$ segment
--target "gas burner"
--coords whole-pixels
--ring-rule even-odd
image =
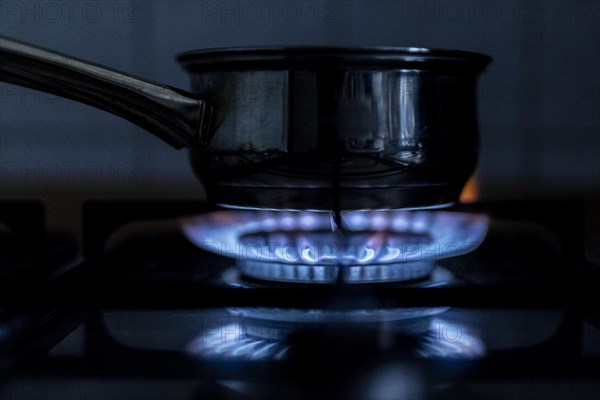
[[[405,288],[423,288],[440,287],[450,285],[463,285],[464,283],[446,268],[435,264],[432,272],[427,276],[419,280],[404,282],[393,282],[385,283],[386,287],[396,288],[400,289]],[[231,267],[222,272],[220,276],[219,283],[228,286],[242,289],[288,287],[296,284],[291,284],[287,282],[278,282],[259,280],[249,277],[237,268]]]
[[[336,228],[329,213],[278,211],[247,211],[233,210],[216,212],[181,220],[182,228],[187,238],[200,248],[228,257],[236,259],[238,268],[246,275],[254,278],[273,281],[312,283],[332,283],[338,281],[349,283],[363,283],[405,281],[420,279],[428,276],[434,268],[436,260],[467,253],[473,250],[482,242],[487,230],[488,219],[485,215],[435,211],[390,210],[386,211],[342,211],[341,228]]]
[[[337,266],[292,264],[278,263],[266,263],[248,260],[238,260],[237,264],[239,269],[245,274],[252,277],[266,280],[290,282],[331,283],[337,281],[341,269]],[[348,283],[361,283],[414,280],[428,276],[435,266],[435,262],[423,261],[390,264],[358,265],[342,266],[342,281]]]

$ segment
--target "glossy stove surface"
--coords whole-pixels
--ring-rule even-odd
[[[566,289],[579,284],[583,293],[598,279],[597,267],[583,263],[578,255],[577,220],[572,214],[557,222],[554,204],[546,204],[547,214],[539,204],[481,207],[491,218],[486,238],[476,250],[460,256],[436,261],[430,275],[409,281],[343,286],[264,281],[242,275],[232,259],[201,250],[187,239],[178,222],[180,216],[209,211],[193,204],[151,204],[145,203],[97,203],[86,206],[84,245],[87,259],[57,282],[59,290],[37,293],[24,303],[27,309],[40,309],[40,304],[53,304],[69,312],[68,324],[49,317],[43,329],[27,333],[32,337],[53,338],[27,352],[19,352],[13,367],[4,372],[1,399],[189,399],[212,398],[250,399],[277,398],[513,399],[594,398],[600,391],[596,378],[600,372],[600,341],[598,309],[567,296]],[[556,288],[566,288],[551,295],[543,288]]]

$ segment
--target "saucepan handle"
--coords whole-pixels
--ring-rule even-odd
[[[145,80],[92,63],[0,36],[0,80],[10,83],[47,92],[94,106],[124,118],[145,129],[176,148],[201,146],[209,133],[212,111],[211,105],[193,94],[177,89]]]

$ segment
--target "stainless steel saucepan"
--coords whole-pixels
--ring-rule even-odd
[[[286,47],[211,49],[180,54],[178,60],[191,74],[193,92],[188,92],[158,84],[91,63],[6,38],[0,38],[0,80],[52,93],[88,104],[120,116],[142,127],[177,148],[189,147],[193,168],[205,186],[210,201],[229,207],[311,210],[382,209],[441,207],[456,202],[464,184],[476,165],[478,141],[476,110],[476,85],[478,75],[491,60],[485,55],[460,51],[384,47],[364,48]]]

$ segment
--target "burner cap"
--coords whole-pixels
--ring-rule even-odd
[[[341,270],[342,274],[341,281],[348,283],[367,283],[416,280],[428,276],[435,267],[435,261],[418,261],[388,264],[339,266],[275,263],[247,260],[242,259],[237,262],[238,268],[246,275],[254,278],[282,282],[334,283],[338,281],[338,276]]]

